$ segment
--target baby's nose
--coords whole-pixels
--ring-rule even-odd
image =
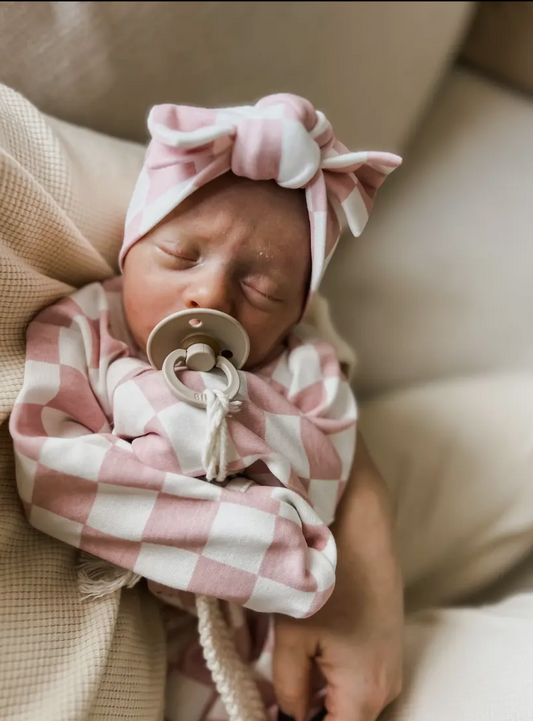
[[[192,281],[184,295],[185,306],[187,309],[202,308],[206,308],[220,311],[228,314],[232,314],[232,304],[229,284],[222,273],[206,276],[193,282]]]

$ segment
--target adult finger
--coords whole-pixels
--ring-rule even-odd
[[[308,708],[309,700],[311,667],[312,663],[304,646],[301,641],[301,636],[293,635],[289,632],[277,633],[273,659],[273,675],[274,687],[279,706],[284,713],[298,721],[304,721]]]

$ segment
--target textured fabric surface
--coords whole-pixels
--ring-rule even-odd
[[[312,266],[309,296],[317,292],[325,270],[338,242],[341,229],[347,226],[356,238],[364,231],[377,192],[389,174],[401,164],[401,157],[385,152],[352,152],[336,138],[329,120],[306,99],[290,94],[278,94],[262,98],[255,105],[232,108],[203,108],[175,105],[157,105],[151,109],[148,124],[151,137],[144,165],[138,180],[127,214],[124,244],[119,257],[121,267],[129,249],[196,190],[229,171],[237,176],[257,180],[274,180],[283,188],[305,189],[310,228]]]
[[[0,593],[0,636],[3,642],[0,663],[0,717],[10,721],[26,721],[37,718],[57,721],[160,720],[165,669],[163,632],[156,603],[141,587],[91,604],[82,603],[74,574],[75,550],[32,529],[27,523],[16,491],[11,442],[6,421],[22,379],[24,360],[24,333],[26,324],[38,310],[77,286],[111,275],[121,239],[123,214],[142,157],[135,148],[53,122],[49,124],[30,104],[5,87],[0,87],[0,404]],[[99,239],[102,251],[92,243]]]
[[[130,2],[5,2],[0,2],[0,81],[22,92],[48,114],[116,136],[145,141],[147,108],[161,102],[214,106],[252,103],[262,96],[276,92],[291,92],[307,97],[327,114],[345,144],[398,151],[410,134],[442,74],[455,53],[476,2],[466,2],[349,2]]]

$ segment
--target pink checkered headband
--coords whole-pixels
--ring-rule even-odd
[[[121,270],[126,255],[131,247],[197,189],[228,171],[253,180],[275,180],[282,188],[305,189],[311,231],[312,270],[309,297],[316,291],[346,222],[354,236],[359,236],[365,227],[376,193],[389,173],[402,163],[398,156],[383,152],[351,152],[335,138],[331,125],[323,113],[316,111],[310,102],[296,95],[278,94],[263,98],[256,105],[231,108],[211,109],[166,104],[153,107],[149,115],[148,126],[151,136],[144,163],[127,213],[124,242],[119,257]]]

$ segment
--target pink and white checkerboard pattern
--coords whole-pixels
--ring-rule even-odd
[[[311,231],[312,270],[309,298],[318,288],[323,274],[339,240],[340,231],[347,223],[355,238],[361,234],[368,220],[376,193],[388,175],[401,164],[401,157],[385,152],[351,152],[334,136],[331,124],[323,113],[316,110],[308,100],[291,94],[277,94],[260,99],[254,106],[212,109],[168,104],[153,106],[148,122],[151,139],[126,218],[124,243],[120,255],[121,267],[128,249],[197,189],[228,171],[253,180],[275,180],[280,186],[293,189],[305,188]]]
[[[302,333],[292,338],[288,351],[258,375],[241,371],[243,409],[228,421],[231,480],[222,485],[204,482],[201,459],[206,413],[179,401],[169,391],[160,372],[133,355],[121,309],[119,279],[104,285],[94,283],[42,312],[29,327],[24,383],[10,421],[16,452],[18,489],[31,524],[47,534],[148,578],[156,592],[171,597],[182,591],[219,597],[257,611],[278,612],[300,617],[314,613],[330,595],[335,579],[336,549],[329,527],[350,468],[355,446],[356,404],[331,346]],[[204,388],[211,376],[186,371],[182,380],[191,387]]]
[[[121,278],[88,286],[42,312],[29,326],[24,382],[9,423],[16,454],[18,490],[31,525],[64,542],[146,577],[152,591],[168,603],[169,669],[166,717],[167,721],[222,721],[228,718],[206,671],[197,639],[185,650],[173,630],[183,627],[182,609],[194,609],[191,593],[214,596],[228,602],[227,610],[241,654],[253,665],[266,706],[275,714],[270,675],[272,640],[267,614],[277,612],[304,618],[323,606],[334,586],[337,549],[329,528],[350,470],[355,449],[356,405],[332,347],[313,335],[313,330],[300,327],[282,356],[256,375],[241,371],[242,410],[228,421],[230,480],[223,484],[205,482],[201,460],[206,413],[181,402],[169,392],[161,373],[137,355],[122,313]],[[183,381],[199,390],[219,382],[212,375],[183,371]],[[257,653],[257,636],[264,642]]]

